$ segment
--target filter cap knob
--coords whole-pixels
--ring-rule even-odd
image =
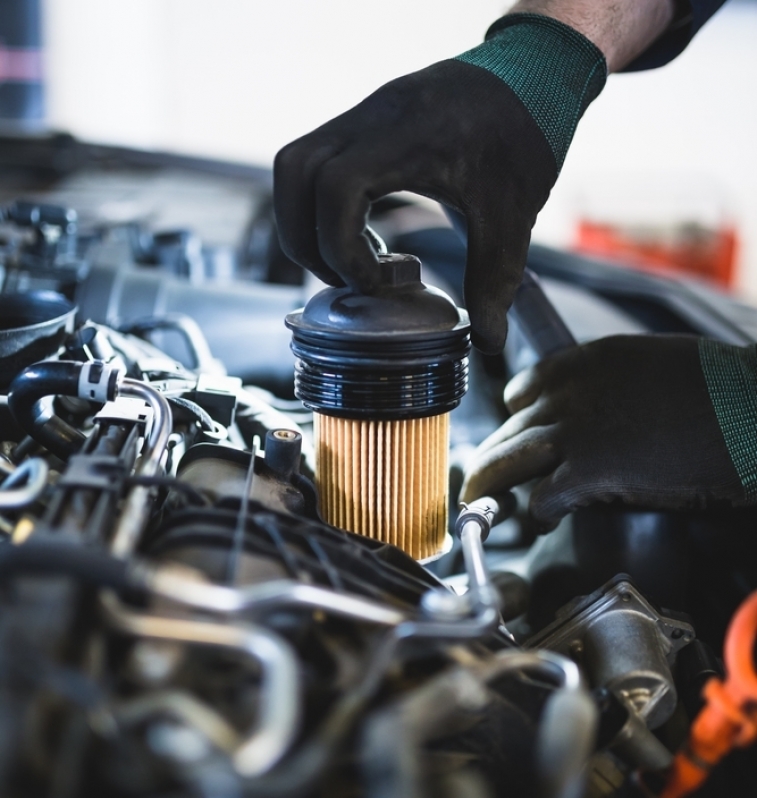
[[[380,279],[370,293],[360,292],[350,287],[328,288],[313,296],[304,309],[288,315],[285,323],[297,334],[308,332],[327,339],[348,339],[365,338],[373,340],[386,338],[389,343],[468,329],[467,311],[457,308],[451,299],[440,290],[427,286],[421,280],[421,262],[412,255],[387,254],[378,256]]]

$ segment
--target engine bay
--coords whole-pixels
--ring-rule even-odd
[[[467,456],[508,417],[501,396],[507,379],[549,352],[547,326],[581,342],[619,333],[684,332],[742,345],[757,342],[757,311],[705,287],[629,271],[534,245],[528,262],[543,303],[533,308],[525,291],[511,314],[511,331],[502,357],[469,353],[467,393],[450,417],[446,479],[448,542],[420,562],[396,545],[326,524],[315,456],[313,414],[293,394],[295,361],[284,320],[320,289],[278,249],[267,171],[93,146],[55,137],[35,144],[7,139],[0,164],[8,174],[0,228],[0,466],[1,712],[0,783],[6,796],[369,796],[373,798],[653,795],[702,706],[701,687],[724,670],[720,657],[730,617],[757,584],[753,510],[664,513],[607,504],[578,510],[545,536],[527,518],[529,486],[463,507],[456,503]],[[423,278],[460,303],[464,247],[441,215],[404,197],[377,204],[371,222],[395,252],[408,252],[423,261]],[[747,750],[731,755],[700,794],[738,794],[755,756]]]

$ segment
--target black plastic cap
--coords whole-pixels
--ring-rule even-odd
[[[302,435],[295,431],[286,429],[267,430],[264,449],[266,465],[278,475],[287,478],[299,470],[302,446]]]
[[[398,419],[429,416],[449,411],[458,405],[467,387],[468,355],[470,348],[469,323],[466,311],[457,308],[449,297],[439,290],[425,286],[420,279],[420,262],[412,255],[379,255],[380,285],[369,294],[361,294],[348,287],[326,289],[313,297],[304,309],[288,315],[285,322],[293,333],[292,350],[298,358],[295,369],[295,392],[305,405],[322,413],[352,418]]]

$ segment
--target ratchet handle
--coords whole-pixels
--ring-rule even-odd
[[[516,293],[510,312],[511,319],[523,334],[540,359],[563,349],[576,345],[576,340],[546,295],[538,278],[531,270],[525,269],[522,281]]]

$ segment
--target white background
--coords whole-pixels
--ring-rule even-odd
[[[45,0],[49,123],[87,139],[180,151],[268,165],[279,147],[347,108],[387,80],[466,50],[480,41],[486,28],[508,4],[502,0],[382,0]],[[552,243],[568,243],[576,214],[587,208],[640,220],[730,219],[738,228],[741,239],[739,287],[757,299],[757,3],[734,0],[704,29],[678,61],[656,72],[613,76],[580,125],[557,186],[536,227],[535,238]]]

